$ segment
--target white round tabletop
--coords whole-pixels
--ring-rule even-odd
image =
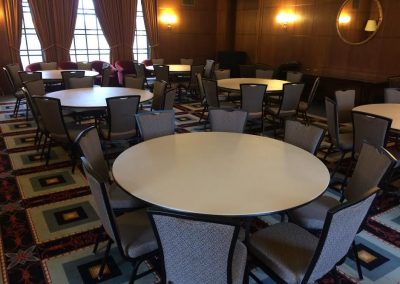
[[[358,111],[372,114],[386,117],[392,119],[392,121],[391,128],[395,130],[400,130],[400,104],[384,103],[380,104],[373,104],[361,105],[354,108],[353,109],[354,111]]]
[[[62,107],[81,108],[101,108],[107,106],[106,101],[107,98],[115,97],[120,96],[130,96],[137,95],[141,97],[140,102],[148,101],[153,98],[153,93],[145,90],[129,88],[119,87],[95,87],[91,88],[70,89],[53,92],[47,94],[44,96],[60,99]]]
[[[36,72],[41,72],[42,74],[42,79],[45,81],[50,81],[48,80],[57,81],[62,80],[62,77],[61,72],[64,71],[85,71],[85,76],[90,77],[94,77],[100,74],[96,71],[84,70],[40,70]]]
[[[249,216],[262,215],[289,209],[309,202],[321,195],[328,185],[330,178],[327,168],[318,158],[295,146],[273,139],[254,135],[217,132],[200,132],[194,133],[172,135],[154,139],[138,144],[124,151],[115,161],[112,169],[115,181],[129,193],[145,201],[168,209],[191,213],[231,216]]]
[[[267,88],[267,92],[281,92],[283,89],[283,84],[288,83],[290,83],[288,81],[272,79],[254,78],[230,78],[228,79],[222,79],[217,81],[218,85],[219,88],[222,89],[234,91],[240,91],[240,84],[264,84],[268,85]]]
[[[190,72],[191,70],[191,65],[177,64],[169,64],[166,66],[169,66],[169,72],[174,73],[183,73]],[[146,69],[150,71],[154,71],[154,65],[150,65],[152,66],[146,66]]]

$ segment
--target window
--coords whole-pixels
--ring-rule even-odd
[[[43,56],[41,47],[32,19],[30,8],[27,0],[22,0],[23,17],[22,24],[22,31],[20,51],[20,55],[22,64],[24,69],[28,65],[35,62],[43,62]]]
[[[137,3],[136,27],[134,39],[133,49],[134,59],[138,61],[138,62],[142,62],[144,60],[149,58],[149,46],[148,44],[146,31],[144,22],[144,18],[143,14],[142,5],[140,0],[138,0]]]
[[[80,62],[88,62],[96,60],[101,60],[107,62],[109,61],[110,51],[109,46],[104,36],[97,18],[93,4],[93,2],[88,0],[80,0],[78,8],[74,37],[72,42],[70,51],[71,61]]]

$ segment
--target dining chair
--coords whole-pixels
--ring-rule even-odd
[[[145,78],[143,77],[137,77],[129,76],[125,76],[124,79],[125,87],[128,88],[140,89],[144,89]]]
[[[180,64],[185,65],[193,65],[194,60],[191,58],[180,58]]]
[[[40,72],[21,71],[20,71],[19,70],[18,74],[23,85],[24,82],[40,80],[42,79],[42,73]]]
[[[187,85],[184,85],[184,86],[191,94],[192,95],[201,97],[201,92],[199,88],[198,81],[196,74],[202,74],[204,70],[204,65],[191,65],[190,75],[190,79],[188,80]]]
[[[154,82],[153,89],[153,97],[151,106],[151,110],[160,110],[164,109],[165,100],[165,96],[167,88],[167,82],[163,81],[158,81],[158,80]]]
[[[111,66],[107,66],[103,68],[102,67],[101,74],[101,86],[104,87],[108,87],[110,86],[111,72]]]
[[[316,155],[317,152],[325,135],[325,131],[324,129],[314,125],[306,125],[296,120],[286,120],[285,124],[284,141],[287,143],[294,145],[307,151],[314,155]]]
[[[145,141],[162,136],[171,135],[175,133],[175,112],[172,110],[167,110],[163,111],[156,111],[140,113],[136,114],[136,119],[142,140]]]
[[[212,79],[214,78],[215,62],[214,60],[208,59],[207,58],[206,63],[204,69],[203,76],[204,74],[204,78],[208,79]]]
[[[155,76],[157,81],[163,81],[167,82],[167,87],[169,88],[171,87],[170,78],[169,66],[167,65],[154,65],[154,70]]]
[[[400,103],[400,89],[398,88],[385,88],[384,91],[384,103]]]
[[[85,88],[92,88],[94,85],[94,79],[91,77],[71,77],[73,78],[69,78],[69,87],[70,89]]]
[[[162,267],[162,283],[244,283],[244,279],[247,256],[247,251],[246,247],[238,238],[239,228],[239,224],[232,221],[224,220],[191,214],[178,213],[149,208],[148,212],[156,237],[161,253],[161,257],[164,265]]]
[[[143,77],[144,79],[144,87],[145,85],[148,89],[149,88],[149,84],[147,80],[147,76],[145,66],[143,63],[134,63],[134,65],[136,73],[136,77]]]
[[[336,91],[335,92],[335,100],[337,105],[338,119],[339,124],[340,122],[339,130],[342,132],[353,132],[352,117],[351,113],[355,105],[355,90],[338,90]]]
[[[264,128],[264,103],[265,93],[268,85],[260,84],[240,84],[241,105],[240,109],[248,113],[247,120],[261,120],[261,132]]]
[[[271,79],[272,79],[274,74],[274,70],[269,69],[271,70],[256,69],[255,74],[256,78]]]
[[[315,97],[320,81],[320,77],[316,77],[316,79],[315,79],[311,90],[310,93],[309,93],[306,101],[302,101],[302,100],[299,102],[298,111],[302,116],[304,123],[309,124],[309,118],[307,113]]]
[[[326,215],[321,234],[319,238],[312,234],[302,227],[290,222],[286,223],[279,223],[260,230],[250,236],[248,248],[251,254],[260,262],[260,267],[279,283],[313,283],[331,271],[336,279],[336,266],[346,257],[363,222],[377,194],[378,188],[372,188],[355,201],[350,201],[329,209]],[[251,277],[255,277],[252,273]]]
[[[90,166],[85,157],[81,157],[83,167],[96,207],[100,219],[108,238],[106,249],[99,270],[97,271],[97,280],[102,280],[109,256],[112,243],[115,243],[123,259],[131,263],[133,268],[129,283],[134,283],[134,281],[148,274],[152,270],[144,272],[138,273],[138,269],[141,263],[155,256],[158,252],[158,245],[148,217],[145,210],[138,210],[123,214],[117,217],[115,216],[110,203],[108,192],[104,183],[99,178]]]
[[[85,71],[61,71],[61,73],[63,84],[65,89],[70,89],[70,83],[69,79],[72,78],[79,78],[84,77],[85,73]]]
[[[215,77],[216,80],[226,79],[230,78],[230,69],[217,69],[214,71]]]
[[[209,109],[209,118],[211,127],[211,131],[216,132],[224,132],[243,133],[246,125],[248,115],[246,111],[240,110],[236,110],[214,109]]]
[[[299,83],[301,82],[303,77],[303,73],[301,72],[291,71],[287,71],[286,76],[286,80],[292,83]]]
[[[21,71],[20,68],[19,64],[9,64],[2,68],[5,73],[13,94],[16,99],[13,114],[14,117],[17,117],[21,103],[25,103],[25,96],[22,89],[22,82],[19,76],[18,72]],[[28,107],[26,110],[26,117],[28,113]]]

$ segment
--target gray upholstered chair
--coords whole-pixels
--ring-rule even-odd
[[[268,85],[258,84],[240,84],[241,105],[240,109],[248,113],[247,120],[261,120],[261,132],[264,128],[263,121],[264,123],[264,101],[265,93]]]
[[[2,68],[6,74],[7,78],[13,94],[16,99],[13,115],[14,117],[18,116],[19,109],[21,104],[25,102],[25,97],[24,93],[22,89],[22,82],[19,76],[18,72],[21,71],[19,64],[9,64]],[[26,109],[26,117],[28,113],[28,109]]]
[[[247,250],[244,244],[238,240],[239,225],[232,222],[218,220],[205,217],[149,209],[148,211],[156,236],[159,246],[162,252],[163,267],[162,276],[162,283],[243,283],[244,279],[247,254]]]
[[[256,69],[256,74],[255,72],[256,78],[271,79],[272,79],[274,74],[274,70],[270,69],[271,70]]]
[[[123,214],[117,217],[115,216],[110,203],[106,186],[99,178],[90,166],[85,157],[81,157],[82,165],[89,184],[90,189],[96,205],[98,215],[105,231],[109,239],[107,245],[103,260],[98,272],[97,278],[101,280],[108,260],[111,244],[115,243],[123,259],[132,263],[133,269],[129,284],[132,283],[137,279],[147,274],[145,273],[137,274],[139,266],[142,262],[154,256],[158,251],[158,245],[148,217],[145,210],[139,210]]]
[[[211,127],[211,131],[216,132],[224,132],[243,133],[246,125],[247,119],[247,112],[240,110],[235,110],[229,111],[231,110],[217,109],[210,109],[209,112],[209,118]]]
[[[215,61],[210,59],[207,59],[204,68],[204,74],[203,72],[204,78],[209,79],[214,79]]]
[[[191,65],[190,78],[187,86],[183,86],[188,90],[189,90],[192,96],[195,95],[201,96],[201,92],[199,88],[198,81],[196,74],[200,74],[200,78],[204,70],[204,65]]]
[[[169,66],[167,65],[154,65],[154,70],[155,76],[157,81],[163,81],[167,82],[167,86],[170,87],[171,87],[170,81]]]
[[[72,77],[74,78],[69,78],[69,87],[70,89],[85,88],[92,88],[94,85],[94,81],[93,77],[83,77],[77,78],[79,77]]]
[[[84,77],[85,73],[85,71],[61,71],[62,80],[64,85],[65,90],[66,89],[70,89],[70,78],[80,78]]]
[[[107,105],[107,123],[100,126],[100,133],[103,138],[110,141],[115,140],[130,140],[136,137],[137,133],[135,115],[137,113],[140,100],[140,96],[120,96],[106,99]]]
[[[339,125],[337,107],[335,102],[327,97],[325,97],[325,105],[327,120],[328,128],[328,132],[330,139],[330,146],[325,154],[324,161],[334,148],[335,148],[341,152],[340,158],[335,167],[331,173],[331,177],[334,176],[342,161],[346,153],[352,151],[353,147],[353,134],[348,132],[340,133],[339,129]]]
[[[340,124],[340,132],[352,132],[353,130],[352,119],[351,112],[355,105],[355,90],[339,90],[335,91],[335,99],[337,106],[338,117],[338,121]]]
[[[145,65],[142,63],[134,63],[135,70],[136,72],[136,76],[139,77],[143,77],[144,79],[144,85],[147,87],[149,87],[149,84],[147,80]]]
[[[154,82],[153,93],[153,97],[152,101],[151,110],[162,110],[164,107],[165,95],[167,87],[167,82],[163,81],[158,81],[158,80]]]
[[[314,125],[305,125],[300,122],[296,120],[286,120],[285,127],[284,141],[291,144],[303,149],[315,155],[323,139],[325,134],[325,130],[321,128]]]
[[[109,87],[110,85],[111,67],[112,66],[105,66],[107,67],[102,68],[101,73],[101,86],[104,87]]]
[[[194,60],[191,58],[180,58],[180,64],[187,65],[193,65]]]
[[[40,72],[35,72],[23,71],[19,71],[18,74],[22,83],[26,82],[31,81],[41,80],[42,78],[42,73]]]
[[[298,83],[302,81],[303,73],[301,72],[291,71],[287,71],[286,76],[286,80],[292,83]]]
[[[266,113],[272,117],[272,122],[274,126],[274,134],[276,137],[276,127],[278,123],[282,126],[283,121],[292,117],[296,116],[300,98],[304,88],[304,83],[287,83],[283,85],[283,93],[278,107],[272,106],[267,106]]]
[[[139,77],[125,76],[124,79],[125,87],[130,88],[140,89],[144,89],[145,77]]]
[[[305,123],[309,124],[309,118],[307,114],[307,112],[311,105],[315,97],[317,89],[319,85],[320,79],[320,77],[317,77],[314,82],[311,90],[307,98],[307,101],[301,101],[299,102],[298,111],[301,114],[303,119]]]
[[[384,91],[384,102],[387,103],[400,103],[400,89],[398,88],[385,88]]]
[[[136,119],[141,136],[144,141],[162,136],[171,135],[175,133],[175,114],[173,110],[168,110],[164,111],[157,111],[147,112],[136,114]]]
[[[260,230],[255,233],[250,237],[248,246],[250,253],[256,257],[261,263],[261,267],[268,269],[268,274],[272,277],[276,279],[278,283],[313,283],[327,273],[332,271],[336,278],[336,266],[348,254],[349,250],[354,242],[354,238],[362,224],[376,195],[378,188],[372,188],[359,198],[354,201],[346,203],[330,209],[326,215],[321,235],[319,239],[317,237],[298,225],[291,223],[279,223]]]
[[[217,69],[214,71],[215,77],[216,80],[226,79],[230,78],[230,69]]]
[[[40,65],[41,70],[56,70],[58,66],[57,67],[57,62],[41,62]]]
[[[177,90],[174,89],[166,91],[164,95],[164,99],[163,110],[173,110],[174,102],[175,104],[176,91]]]

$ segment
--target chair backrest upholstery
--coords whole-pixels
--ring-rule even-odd
[[[327,97],[325,97],[325,105],[327,120],[328,129],[328,133],[330,137],[331,143],[333,143],[337,148],[339,145],[339,126],[337,108],[336,102]]]
[[[96,174],[99,178],[101,182],[105,182],[106,183],[110,181],[109,170],[107,164],[104,158],[100,140],[96,127],[93,126],[88,128],[81,132],[75,140],[75,142],[79,145],[82,152],[87,161],[92,169]]]
[[[215,62],[214,60],[208,59],[207,58],[206,63],[204,69],[204,77],[207,79],[212,79],[214,78]]]
[[[372,145],[378,148],[386,146],[388,135],[392,121],[391,119],[384,117],[361,112],[354,111],[352,112],[353,118],[353,154],[354,158],[358,158],[363,143],[367,143]]]
[[[40,64],[41,70],[56,70],[57,68],[57,62],[41,62]]]
[[[373,201],[376,196],[377,188],[373,188],[361,198],[354,202],[347,202],[328,211],[325,221],[321,236],[309,268],[305,275],[305,276],[301,283],[313,283],[331,270],[342,258],[346,256],[358,231],[366,216]]]
[[[272,79],[274,74],[274,70],[270,70],[256,69],[255,73],[256,77],[257,78]]]
[[[263,104],[267,85],[259,84],[241,84],[240,86],[241,100],[241,109],[249,113],[262,113],[263,111]]]
[[[288,83],[283,85],[283,95],[281,101],[280,108],[280,112],[284,111],[287,112],[292,112],[295,114],[297,111],[298,106],[304,87],[304,83]]]
[[[199,89],[198,80],[196,74],[199,73],[201,77],[202,72],[203,74],[204,69],[204,65],[191,65],[190,80],[190,88],[198,90]]]
[[[215,79],[218,80],[222,79],[226,79],[230,78],[230,70],[228,69],[217,69],[214,71],[215,77]]]
[[[233,254],[237,238],[239,228],[237,224],[213,220],[209,218],[185,215],[177,213],[148,210],[150,217],[155,232],[159,247],[162,249],[162,255],[164,262],[164,268],[163,283],[193,283],[194,279],[196,283],[232,283],[232,266]]]
[[[92,63],[90,62],[77,62],[77,69],[80,70],[92,70]]]
[[[55,98],[33,96],[32,98],[38,109],[43,122],[45,129],[50,133],[51,137],[57,141],[66,142],[73,142],[70,137],[65,125],[62,113],[61,104],[59,99]]]
[[[146,76],[145,65],[142,63],[134,63],[135,68],[136,72],[136,76],[139,77],[144,77]]]
[[[101,76],[101,85],[102,87],[106,87],[110,86],[110,81],[111,69],[110,67],[106,67],[102,69]]]
[[[70,89],[83,88],[92,88],[94,85],[94,79],[91,77],[83,77],[79,78],[77,77],[72,77],[74,78],[69,78],[69,87]]]
[[[316,79],[315,79],[311,90],[307,99],[308,106],[310,106],[315,97],[320,81],[320,77],[316,77]]]
[[[156,80],[160,81],[164,81],[168,83],[169,81],[169,66],[167,65],[154,65],[154,71],[156,78]]]
[[[200,73],[196,73],[196,77],[199,90],[201,102],[202,101],[203,103],[206,98],[203,82],[202,74]]]
[[[217,109],[210,109],[209,112],[209,118],[211,126],[211,131],[216,132],[224,132],[243,133],[246,124],[247,118],[247,112],[240,110],[235,110],[229,111],[231,110]]]
[[[135,114],[137,113],[140,100],[140,96],[120,96],[106,99],[107,105],[107,109],[109,129],[109,139],[127,139],[132,138],[132,136],[136,135],[136,125]]]
[[[139,77],[125,76],[125,80],[124,78],[125,83],[125,87],[130,88],[140,89],[144,89],[144,85],[145,77]]]
[[[256,67],[255,65],[239,65],[239,71],[240,77],[245,78],[251,78],[255,77]]]
[[[335,92],[335,99],[337,104],[338,118],[339,123],[346,123],[351,122],[351,114],[353,107],[354,109],[355,101],[355,90],[338,90],[336,91]]]
[[[21,71],[19,64],[10,64],[6,65],[4,70],[5,70],[11,85],[14,90],[15,91],[21,88],[22,86],[22,82],[18,73],[20,71]]]
[[[61,71],[61,74],[65,90],[66,89],[70,89],[70,78],[79,78],[84,77],[85,73],[85,71]]]
[[[147,112],[136,114],[136,118],[139,129],[141,136],[144,141],[155,138],[163,136],[170,135],[174,134],[175,130],[175,114],[173,110],[167,110],[165,111],[159,111]]]
[[[165,92],[164,99],[163,110],[172,110],[174,105],[176,94],[176,89],[172,89]]]
[[[204,88],[205,98],[207,103],[209,107],[215,108],[219,108],[220,104],[219,105],[218,92],[217,81],[208,79],[202,79],[202,83]]]
[[[344,192],[346,199],[350,201],[355,201],[372,187],[377,187],[382,179],[388,171],[394,164],[396,160],[389,152],[382,147],[377,148],[370,144],[364,143],[363,145],[351,178]]]
[[[150,59],[152,60],[152,64],[155,65],[163,65],[164,63],[164,59],[162,58],[152,58],[154,59]]]
[[[156,81],[154,82],[153,93],[152,105],[151,109],[154,110],[162,110],[164,106],[165,96],[167,85],[168,84],[164,81]]]
[[[286,74],[286,80],[292,83],[298,83],[302,81],[303,73],[301,72],[292,71],[288,71]]]
[[[32,80],[24,82],[23,84],[30,96],[44,96],[46,92],[44,83],[42,79],[37,79],[39,80]]]
[[[193,65],[194,60],[191,58],[180,58],[180,64],[187,65]]]
[[[400,103],[400,89],[398,88],[385,88],[384,91],[384,102],[387,103]]]
[[[284,141],[291,144],[303,149],[313,154],[316,153],[323,139],[325,132],[325,130],[319,127],[312,125],[305,125],[300,122],[296,120],[286,120],[285,125]]]
[[[42,73],[40,72],[34,72],[24,71],[20,71],[18,72],[21,82],[24,83],[29,81],[33,81],[40,80],[42,79]]]

